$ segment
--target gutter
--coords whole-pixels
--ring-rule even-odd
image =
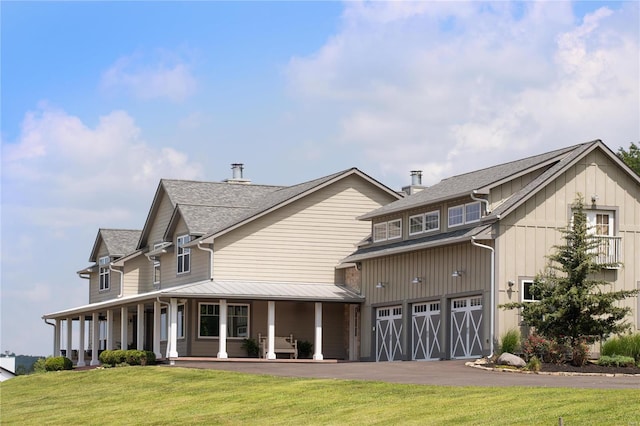
[[[491,259],[490,274],[491,301],[490,330],[490,353],[487,358],[493,357],[494,353],[494,338],[495,308],[495,249],[487,245],[482,244],[475,242],[475,236],[471,236],[471,244],[480,248],[487,249],[491,251]]]
[[[472,200],[481,202],[485,204],[485,211],[487,215],[491,213],[491,210],[489,202],[487,199],[479,198],[474,195],[478,193],[478,190],[473,190],[470,195],[470,196]]]
[[[42,318],[45,323],[53,327],[54,329],[54,351],[55,353],[55,349],[59,343],[60,342],[56,342],[56,338],[57,334],[56,333],[56,324],[54,323],[50,323],[45,317]],[[60,354],[55,354],[52,356],[56,356]]]

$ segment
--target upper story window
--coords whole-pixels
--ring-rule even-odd
[[[159,285],[160,283],[161,276],[160,275],[161,270],[160,266],[160,261],[158,256],[155,256],[153,262],[153,281],[154,285]],[[154,250],[158,248],[164,244],[160,243],[154,245]]]
[[[529,279],[525,279],[521,281],[521,298],[523,302],[533,302],[541,300],[541,298],[537,297],[532,294],[532,290],[531,288],[534,282],[533,280]]]
[[[448,227],[453,227],[462,225],[466,223],[471,223],[480,221],[481,216],[481,206],[480,202],[475,202],[471,203],[463,204],[456,206],[448,208]]]
[[[616,235],[614,223],[615,215],[615,211],[599,210],[590,210],[585,212],[588,228],[588,234],[592,237],[594,246],[592,249],[595,254],[595,262],[604,266],[608,269],[616,269],[620,266],[622,258],[621,253],[621,237]]]
[[[99,258],[99,291],[105,291],[110,289],[110,269],[109,271],[110,258],[108,255],[103,257]]]
[[[373,225],[373,238],[374,242],[382,241],[401,238],[402,234],[402,223],[401,219],[397,219],[386,222],[378,223]]]
[[[440,228],[440,211],[433,211],[426,213],[409,217],[409,235],[414,235],[426,232],[429,232],[437,230]]]
[[[177,237],[177,274],[190,272],[190,257],[191,249],[187,247],[183,247],[183,245],[191,241],[190,235],[185,235]]]

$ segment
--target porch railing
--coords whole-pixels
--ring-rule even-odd
[[[602,265],[607,269],[618,269],[621,265],[621,243],[622,237],[618,236],[604,236],[594,235],[592,237],[595,242],[592,249],[595,254],[595,262]]]

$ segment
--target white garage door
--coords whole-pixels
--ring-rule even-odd
[[[439,334],[441,322],[440,302],[427,302],[429,303],[414,304],[412,308],[412,360],[432,360],[441,358],[441,348],[439,340]]]
[[[402,347],[401,343],[402,327],[402,306],[394,306],[392,307],[377,308],[376,313],[376,361],[391,361],[402,360]]]
[[[470,358],[482,356],[482,331],[481,327],[482,321],[482,296],[468,297],[451,300],[451,358]]]

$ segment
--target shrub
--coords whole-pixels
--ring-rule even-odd
[[[256,340],[251,338],[248,338],[243,340],[242,349],[246,350],[248,358],[249,357],[258,357],[259,353],[259,346]]]
[[[570,348],[563,344],[555,341],[550,341],[549,348],[547,356],[547,361],[551,363],[558,364],[564,364],[567,359],[567,353],[571,353]]]
[[[56,357],[50,357],[45,360],[44,365],[46,371],[53,371],[70,370],[73,368],[73,364],[70,359],[62,356],[58,356]]]
[[[534,333],[532,333],[527,337],[523,343],[523,353],[525,360],[529,360],[534,356],[540,360],[545,362],[549,362],[549,352],[551,344],[547,339]]]
[[[634,358],[636,363],[640,363],[640,333],[635,333],[626,335],[614,337],[605,342],[602,347],[602,356],[622,355]]]
[[[572,351],[572,364],[576,366],[583,366],[587,363],[589,354],[589,348],[585,340],[581,340],[574,345],[571,349]]]
[[[604,366],[627,367],[633,367],[635,364],[635,360],[631,357],[619,355],[614,355],[612,356],[602,356],[598,361],[598,365]]]
[[[534,371],[537,372],[541,370],[541,363],[540,359],[536,356],[535,355],[531,357],[531,358],[527,363],[525,368],[530,371]]]
[[[99,357],[101,363],[106,366],[116,366],[135,365],[154,365],[156,360],[155,355],[152,351],[128,350],[104,350]]]
[[[46,358],[38,358],[35,362],[33,366],[33,372],[36,373],[42,373],[47,371],[45,365]]]
[[[505,353],[505,352],[513,354],[517,353],[520,349],[520,344],[521,336],[519,331],[515,329],[511,329],[504,334],[501,338],[500,353]]]
[[[302,359],[311,358],[313,348],[313,344],[311,342],[307,341],[298,341],[297,345],[298,351],[298,358],[304,358]]]

